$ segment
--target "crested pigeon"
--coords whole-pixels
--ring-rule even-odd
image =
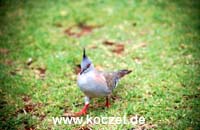
[[[113,90],[117,85],[117,84],[122,77],[133,71],[129,70],[121,70],[114,72],[108,72],[100,71],[96,70],[93,64],[89,58],[87,56],[84,47],[83,52],[83,58],[81,64],[81,70],[79,74],[78,73],[77,83],[80,89],[85,95],[85,104],[81,111],[75,114],[78,116],[85,115],[87,112],[88,106],[89,108],[90,99],[96,97],[106,97],[106,107],[110,107],[109,98]]]

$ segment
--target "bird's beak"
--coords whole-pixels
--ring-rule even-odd
[[[83,71],[82,69],[80,72],[80,76],[83,72]]]

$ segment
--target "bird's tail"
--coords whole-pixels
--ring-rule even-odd
[[[132,72],[131,70],[119,70],[117,73],[118,78],[121,78],[128,74]]]

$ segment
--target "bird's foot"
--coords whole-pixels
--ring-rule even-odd
[[[112,105],[108,102],[106,102],[105,106],[108,108]]]
[[[106,103],[105,105],[108,109],[109,108],[111,104],[110,105],[109,100],[110,99],[106,98]]]
[[[80,112],[75,113],[76,116],[83,116],[87,114],[87,110],[89,106],[89,104],[85,104],[85,105]]]

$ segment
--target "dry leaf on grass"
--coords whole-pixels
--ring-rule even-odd
[[[71,26],[64,31],[64,33],[68,35],[69,36],[80,37],[86,35],[90,33],[95,29],[100,27],[102,26],[94,25],[87,25],[83,23],[78,23],[80,24]]]
[[[105,45],[111,46],[117,43],[110,41],[107,40],[102,43]]]
[[[115,46],[113,50],[112,48],[112,52],[118,54],[119,55],[120,53],[121,55],[124,50],[124,45],[122,44],[118,44],[116,45]]]
[[[13,61],[8,59],[6,59],[4,63],[4,64],[9,66],[13,64]]]
[[[0,53],[3,54],[8,54],[9,52],[9,50],[5,48],[0,48]]]
[[[36,78],[40,79],[38,78],[44,78],[46,73],[46,68],[44,67],[39,67],[34,70],[34,71],[36,75]]]
[[[125,45],[120,43],[115,42],[107,40],[103,41],[103,44],[107,46],[112,46],[113,48],[111,49],[111,53],[112,52],[119,55],[123,53],[125,49]]]

